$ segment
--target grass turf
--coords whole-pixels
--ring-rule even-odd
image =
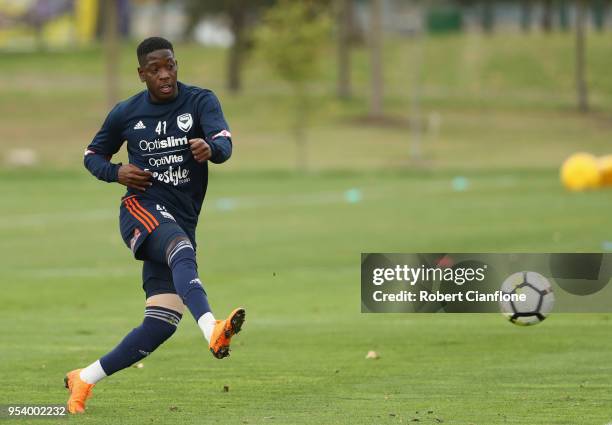
[[[248,310],[247,323],[228,360],[218,361],[211,357],[191,317],[186,315],[176,335],[145,361],[142,369],[130,368],[97,385],[86,416],[69,422],[98,424],[203,423],[418,423],[483,424],[604,424],[612,419],[610,408],[610,315],[554,315],[539,326],[527,329],[513,326],[497,315],[364,315],[359,313],[359,253],[366,251],[597,251],[608,234],[612,220],[606,213],[612,203],[606,192],[570,194],[560,190],[555,170],[522,172],[484,171],[468,174],[469,188],[463,192],[452,191],[452,173],[347,173],[300,175],[285,173],[213,173],[210,192],[198,232],[201,273],[217,316],[242,303]],[[67,395],[61,383],[65,371],[86,365],[114,346],[142,318],[143,302],[138,265],[121,242],[117,229],[117,201],[122,188],[97,182],[83,172],[43,172],[29,176],[5,170],[0,181],[3,196],[2,245],[3,266],[0,272],[3,291],[0,400],[4,403],[64,403]],[[347,203],[346,190],[360,189],[362,201]],[[381,360],[365,360],[368,349],[380,352]]]
[[[235,155],[227,165],[215,167],[205,210],[198,230],[200,270],[218,316],[243,303],[248,309],[247,323],[230,360],[213,360],[191,318],[186,316],[176,335],[144,362],[145,368],[124,371],[97,386],[86,416],[69,422],[98,424],[203,423],[297,423],[602,424],[610,422],[610,315],[555,315],[532,329],[517,328],[496,315],[360,315],[359,258],[360,252],[463,251],[597,251],[612,238],[609,192],[569,194],[559,188],[556,167],[569,153],[580,150],[609,154],[611,96],[609,35],[589,33],[589,81],[594,112],[585,116],[574,111],[572,34],[522,35],[501,33],[490,37],[478,35],[427,38],[424,45],[421,85],[423,120],[438,116],[440,127],[423,134],[424,162],[415,169],[409,159],[411,72],[420,48],[411,40],[385,40],[385,107],[391,121],[375,126],[364,124],[368,91],[368,60],[366,47],[356,48],[353,60],[355,97],[346,103],[333,99],[333,46],[327,47],[322,72],[310,86],[316,108],[310,130],[311,174],[293,175],[294,147],[289,134],[292,101],[290,89],[275,77],[256,54],[248,61],[243,94],[232,97],[222,89],[225,51],[178,44],[181,80],[213,88],[219,94],[236,140]],[[97,182],[80,167],[82,152],[106,114],[102,54],[96,49],[28,54],[3,53],[3,69],[13,80],[0,88],[0,139],[0,149],[31,148],[39,155],[36,169],[0,169],[1,298],[0,403],[65,403],[62,377],[67,370],[87,364],[109,350],[142,319],[143,301],[139,267],[120,240],[117,221],[120,187]],[[142,88],[135,77],[134,45],[126,45],[117,68],[124,97]],[[451,180],[460,174],[468,179],[468,191],[453,192]],[[380,352],[381,360],[364,360],[368,349]]]

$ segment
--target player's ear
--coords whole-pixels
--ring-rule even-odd
[[[145,82],[144,71],[140,66],[137,69],[139,77],[141,82]]]

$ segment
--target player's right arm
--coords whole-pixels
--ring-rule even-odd
[[[131,188],[139,190],[144,190],[151,185],[151,173],[148,171],[144,171],[132,164],[115,164],[110,162],[113,155],[118,152],[122,145],[124,140],[121,130],[121,114],[119,110],[120,106],[118,104],[108,115],[101,128],[85,151],[84,158],[84,165],[96,178],[108,182],[117,182]]]

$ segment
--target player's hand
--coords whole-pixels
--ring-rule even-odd
[[[212,151],[209,144],[205,140],[200,138],[190,139],[189,142],[192,153],[196,161],[200,163],[204,163],[207,160],[212,156]]]
[[[118,182],[130,188],[136,189],[144,192],[148,187],[152,186],[151,178],[153,174],[149,171],[143,170],[132,164],[126,164],[120,166],[118,173]]]

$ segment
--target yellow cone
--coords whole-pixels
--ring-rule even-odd
[[[600,161],[593,155],[586,153],[577,153],[570,156],[563,164],[561,168],[561,179],[562,183],[568,190],[579,191],[598,187],[601,181],[600,170]],[[612,157],[609,162],[612,166]],[[612,179],[612,172],[610,176]]]
[[[607,155],[602,157],[598,158],[598,162],[600,177],[600,186],[612,186],[612,155]]]

